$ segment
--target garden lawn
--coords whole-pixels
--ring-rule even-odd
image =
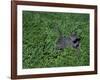
[[[89,64],[89,14],[70,13],[61,13],[43,12],[37,12],[27,11],[23,11],[23,68],[36,68],[53,67],[60,67],[77,66],[88,66]],[[56,49],[56,43],[59,36],[59,34],[57,30],[57,26],[65,36],[69,36],[72,32],[77,32],[77,34],[81,39],[80,44],[81,44],[79,53],[77,50],[70,47],[65,49],[61,51]]]

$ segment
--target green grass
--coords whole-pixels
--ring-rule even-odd
[[[85,66],[89,65],[89,14],[85,14],[69,13],[57,13],[43,12],[39,12],[23,11],[23,68],[37,68],[50,67],[54,67],[71,66]],[[55,28],[57,25],[63,33],[64,35],[69,36],[73,31],[77,32],[78,35],[81,39],[80,53],[78,53],[75,49],[71,48],[66,48],[62,51],[59,51],[55,49],[55,45],[59,35]]]

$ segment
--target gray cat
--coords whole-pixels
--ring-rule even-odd
[[[67,36],[69,37],[64,36],[60,30],[59,29],[58,27],[57,31],[58,29],[59,35],[58,39],[56,43],[56,48],[59,50],[63,50],[65,48],[70,47],[78,49],[80,45],[80,39],[74,31],[70,36]]]

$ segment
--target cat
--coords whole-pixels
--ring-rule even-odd
[[[76,32],[72,32],[70,36],[68,36],[68,37],[63,35],[59,28],[57,29],[59,33],[59,35],[58,39],[56,43],[56,49],[61,50],[66,49],[64,48],[71,47],[77,49],[79,48],[80,44],[80,38],[78,37]]]

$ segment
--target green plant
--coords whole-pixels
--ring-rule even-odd
[[[71,13],[62,13],[38,12],[27,11],[23,11],[23,68],[40,68],[47,67],[51,67],[74,66],[84,66],[89,65],[89,14],[85,14]],[[80,53],[78,54],[76,50],[72,48],[66,48],[62,51],[56,50],[55,48],[57,39],[59,35],[57,31],[55,29],[56,26],[59,26],[60,29],[63,33],[66,36],[70,35],[71,32],[76,31],[78,35],[79,37],[80,35],[81,40]]]

